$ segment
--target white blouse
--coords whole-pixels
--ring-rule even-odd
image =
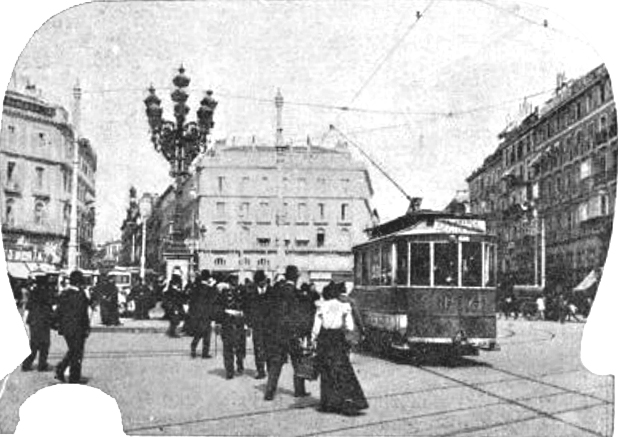
[[[352,308],[350,304],[342,302],[336,299],[326,301],[321,302],[318,305],[314,321],[312,333],[312,339],[316,340],[319,334],[321,328],[328,329],[341,329],[343,328],[348,331],[354,331],[354,322],[352,314]]]

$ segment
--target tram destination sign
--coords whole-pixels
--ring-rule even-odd
[[[448,228],[448,227],[453,229],[456,231],[467,232],[486,233],[486,221],[479,219],[471,219],[444,218],[437,220],[436,225],[439,229]]]

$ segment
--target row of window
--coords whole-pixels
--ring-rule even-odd
[[[50,226],[49,215],[49,201],[35,198],[32,208],[32,223],[37,226]],[[16,198],[8,197],[5,201],[3,219],[3,223],[11,227],[18,225],[21,221],[18,215],[18,203],[20,200]],[[85,220],[79,220],[79,227],[78,232],[81,239],[92,239],[93,235],[93,226]],[[64,230],[68,230],[71,208],[69,204],[64,204],[62,220]]]
[[[288,202],[283,202],[279,208],[277,208],[276,220],[281,223],[292,221],[304,223],[310,221],[310,213],[308,204],[304,202],[294,205]],[[260,201],[256,207],[256,215],[255,220],[258,222],[271,222],[272,218],[272,206],[270,202],[266,201]],[[328,218],[328,208],[326,203],[317,203],[314,207],[314,212],[313,217],[315,221],[323,222]],[[242,202],[236,205],[239,219],[251,219],[251,202]],[[347,203],[340,204],[337,218],[341,222],[346,222],[350,221],[349,204]],[[220,201],[216,203],[216,218],[223,219],[227,217],[227,202]],[[294,215],[290,214],[295,211]]]
[[[233,264],[238,264],[239,267],[246,268],[251,268],[251,260],[248,258],[244,258],[237,260],[233,261],[229,264],[227,263],[227,259],[223,257],[216,257],[213,262],[214,266],[220,268],[229,267],[233,267],[238,268]],[[257,260],[256,265],[257,269],[268,270],[271,268],[271,263],[269,259],[265,258],[261,258]]]
[[[561,166],[570,162],[586,154],[593,148],[597,142],[586,138],[584,141],[580,130],[575,137],[570,136],[559,141],[554,147],[554,152],[547,155],[542,158],[540,164],[540,173],[544,174],[545,173],[550,172]],[[599,140],[608,138],[607,134],[599,136]],[[616,163],[617,161],[617,153],[616,155]],[[617,147],[617,140],[615,144]]]
[[[219,175],[217,178],[217,189],[219,194],[227,193],[233,188],[243,191],[255,186],[260,181],[264,185],[268,185],[270,180],[268,176],[261,176],[257,178],[252,178],[249,176],[243,176],[236,182],[240,185],[237,186],[232,182],[230,177]],[[299,177],[295,178],[288,176],[284,176],[279,181],[284,189],[296,188],[302,190],[308,189],[308,177]],[[337,183],[346,188],[350,185],[351,179],[346,177],[334,179],[321,176],[313,179],[318,187],[326,187]]]
[[[41,166],[35,166],[33,174],[34,185],[34,189],[40,192],[47,190],[49,186],[48,179],[48,173],[46,168]],[[19,185],[19,180],[17,162],[15,161],[7,161],[5,186],[10,189],[18,189]],[[71,173],[61,169],[62,179],[62,188],[65,193],[69,193],[71,191],[72,183]],[[80,184],[78,187],[78,199],[83,202],[85,202],[89,191],[84,185]]]
[[[32,144],[33,144],[39,147],[44,147],[48,146],[52,144],[51,140],[48,135],[44,132],[37,131],[32,133]],[[7,140],[9,145],[15,145],[17,140],[18,130],[15,125],[7,125]]]
[[[40,166],[34,167],[33,178],[35,182],[33,187],[38,190],[43,190],[47,186],[46,181],[46,175],[45,168]],[[17,174],[18,172],[17,167],[17,163],[14,161],[8,161],[6,168],[6,185],[9,187],[14,187],[18,180]]]
[[[495,246],[489,243],[457,241],[416,242],[398,241],[398,242],[361,250],[355,253],[355,273],[356,283],[360,285],[380,285],[470,287],[494,286],[496,275],[496,261]]]
[[[552,241],[566,237],[572,231],[578,229],[580,223],[594,218],[609,215],[611,211],[610,199],[608,194],[602,194],[592,197],[588,200],[574,206],[565,208],[560,212],[556,214],[552,214],[545,218],[545,228],[548,240]],[[504,229],[501,235],[503,240],[508,242],[520,240],[525,235],[534,235],[540,233],[540,229],[536,228],[537,224],[533,221],[517,221],[508,226],[504,225]]]
[[[610,82],[606,80],[605,84],[601,84],[573,103],[568,105],[548,120],[540,125],[529,133],[517,143],[505,149],[503,155],[504,167],[507,167],[522,159],[534,149],[534,147],[540,144],[566,129],[572,124],[578,121],[597,108],[611,99],[611,89]],[[596,121],[589,123],[588,128],[588,136],[593,139],[596,122],[598,122],[599,131],[607,131],[609,124],[616,123],[616,111],[614,107],[608,115],[604,114]]]
[[[584,160],[563,168],[555,174],[542,177],[540,181],[516,189],[509,187],[508,180],[501,182],[507,186],[502,188],[501,192],[495,191],[498,196],[493,196],[490,190],[472,195],[472,207],[476,213],[491,213],[497,210],[504,211],[508,206],[530,200],[542,199],[546,202],[562,202],[564,195],[579,196],[584,193],[589,193],[594,187],[595,183],[604,182],[615,175],[618,163],[617,144],[616,142],[611,149],[603,148]],[[510,198],[499,196],[499,194],[510,192]]]
[[[597,121],[590,122],[585,130],[577,129],[558,141],[554,147],[560,154],[551,154],[548,158],[544,157],[541,161],[540,172],[544,173],[552,170],[556,167],[577,158],[586,153],[593,147],[617,136],[617,119],[616,108],[611,108],[609,115],[605,114],[601,115]],[[533,151],[533,133],[531,133],[515,144],[503,150],[503,168],[509,167],[519,162]],[[501,169],[497,168],[474,181],[472,189],[479,192],[487,187],[496,185],[501,177]],[[523,179],[535,177],[521,165],[517,169],[517,174]]]
[[[568,167],[561,172],[554,175],[543,178],[540,183],[541,191],[541,197],[547,200],[558,199],[558,197],[566,193],[579,193],[574,190],[579,190],[587,180],[591,181],[590,185],[584,187],[592,189],[592,178],[598,178],[599,175],[605,177],[617,168],[617,154],[614,162],[609,163],[607,154],[603,152],[585,160],[571,167]]]
[[[261,248],[274,248],[279,243],[277,239],[266,236],[256,238],[256,245]],[[314,246],[318,248],[323,248],[326,244],[326,233],[325,229],[319,228],[316,232],[314,240]],[[351,243],[351,237],[349,229],[343,227],[340,231],[340,242],[343,246],[350,247]],[[298,248],[305,248],[311,246],[311,239],[306,237],[299,237],[294,239],[294,245]],[[218,226],[215,230],[216,234],[215,239],[221,243],[225,243],[227,230],[224,226]],[[246,227],[242,227],[241,231],[244,239],[248,242],[250,230]],[[282,242],[286,248],[291,247],[293,242],[288,238],[284,238]]]
[[[42,226],[48,224],[48,202],[46,201],[35,198],[32,211],[33,224]],[[10,197],[5,199],[5,204],[3,222],[9,226],[15,226],[17,223],[17,206],[18,200]]]

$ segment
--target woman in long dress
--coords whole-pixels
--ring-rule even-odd
[[[340,292],[336,284],[330,283],[323,291],[324,300],[318,307],[315,317],[312,334],[312,339],[317,345],[317,365],[320,377],[320,402],[319,411],[336,412],[347,415],[357,414],[362,410],[368,408],[368,403],[350,362],[349,355],[349,345],[346,340],[345,331],[352,331],[354,327],[351,304],[338,300]]]

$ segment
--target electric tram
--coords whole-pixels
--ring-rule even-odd
[[[447,356],[478,355],[480,350],[499,350],[496,335],[496,247],[495,238],[487,233],[485,221],[474,215],[419,210],[368,230],[370,240],[354,247],[354,287],[351,295],[362,317],[368,345],[383,352],[399,351],[416,356]]]

